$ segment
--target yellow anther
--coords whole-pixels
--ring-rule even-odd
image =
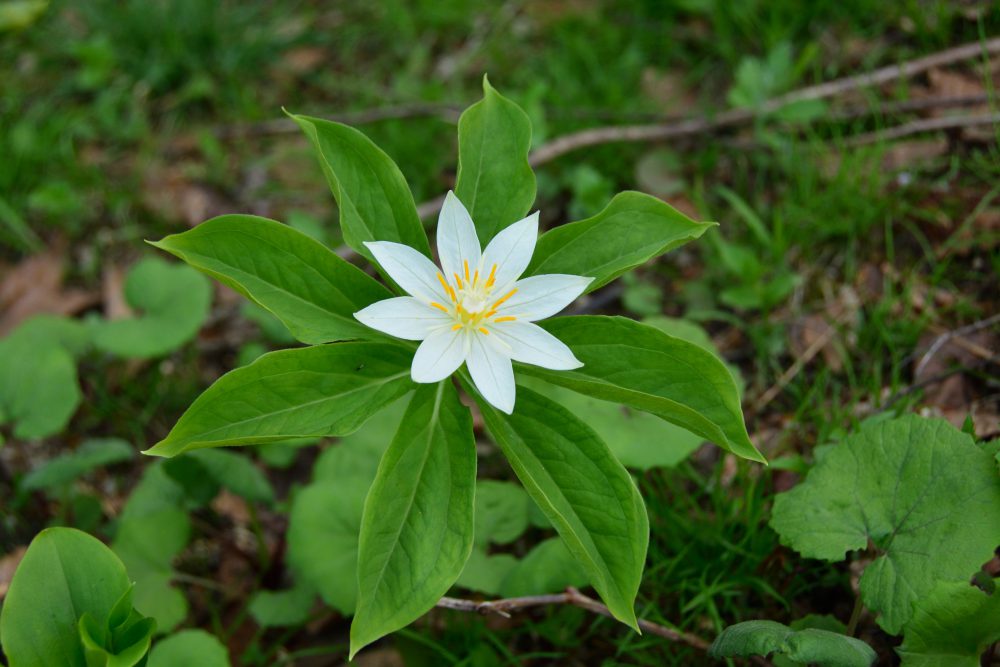
[[[454,325],[453,324],[452,330],[455,331],[456,331],[462,328],[464,324],[458,323]]]
[[[461,279],[457,273],[453,273],[454,277],[455,277],[457,286],[459,290],[460,290],[464,289],[463,284]]]
[[[479,277],[479,271],[480,270],[476,269],[472,280],[472,285],[475,287],[478,281]]]
[[[483,316],[486,320],[496,314],[497,310],[490,310]]]
[[[502,304],[515,294],[518,290],[515,288],[509,292],[497,301],[491,306],[491,310],[496,310]]]
[[[445,292],[450,298],[453,302],[457,300],[454,290],[446,281],[443,275],[439,272],[437,276]]]
[[[482,334],[487,335],[489,334],[489,331],[484,327],[479,327],[478,329]]]
[[[497,318],[494,322],[494,323],[498,323],[510,321],[515,321],[517,318],[514,316],[505,316]]]
[[[485,286],[486,288],[492,287],[495,281],[495,274],[497,269],[497,265],[493,264],[486,283]]]
[[[435,302],[430,302],[430,306],[438,309],[446,313],[446,314],[450,312],[449,311],[446,307],[439,303]]]
[[[466,281],[469,281],[470,277],[469,269],[468,260],[463,260],[464,269],[464,273]]]

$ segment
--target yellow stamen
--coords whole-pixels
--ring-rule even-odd
[[[497,265],[493,264],[486,283],[486,288],[492,287],[495,281],[495,274],[497,269]]]
[[[437,276],[446,294],[450,297],[453,302],[457,301],[456,296],[454,290],[446,281],[443,275],[439,272]]]
[[[461,279],[457,273],[453,273],[454,276],[456,280],[457,286],[459,290],[463,289],[463,284]]]
[[[495,310],[499,308],[499,306],[509,299],[511,297],[518,291],[517,288],[514,288],[504,296],[497,301],[491,306],[491,310]]]
[[[479,271],[480,270],[476,269],[472,280],[472,286],[476,286],[477,283],[479,278]]]
[[[478,330],[479,331],[485,335],[489,335],[489,331],[484,327],[479,327]]]
[[[458,323],[454,325],[453,324],[452,330],[455,331],[456,331],[462,328],[464,324]]]
[[[464,269],[464,273],[466,281],[469,281],[469,269],[468,262],[467,260],[463,260]]]
[[[517,318],[514,316],[505,316],[497,318],[494,322],[495,323],[499,323],[509,321],[515,321]]]
[[[496,314],[497,310],[491,310],[485,314],[483,318],[487,319],[491,317]]]
[[[446,314],[449,313],[448,309],[444,306],[443,305],[436,302],[432,302],[431,301],[430,306],[438,309],[446,313]]]

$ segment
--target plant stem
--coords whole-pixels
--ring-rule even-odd
[[[847,636],[854,637],[864,608],[860,591],[856,597],[854,607],[851,614],[846,631]]]

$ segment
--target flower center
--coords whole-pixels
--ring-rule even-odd
[[[471,274],[467,259],[463,264],[463,275],[453,273],[454,283],[450,283],[441,272],[436,275],[449,299],[447,304],[432,302],[430,305],[452,316],[454,322],[452,329],[456,331],[463,328],[478,330],[481,334],[490,334],[485,325],[516,320],[513,316],[496,317],[498,308],[518,291],[516,287],[498,298],[494,297],[495,280],[497,265],[493,264],[488,274],[484,277],[477,267]]]

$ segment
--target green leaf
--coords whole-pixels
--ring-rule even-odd
[[[548,385],[538,378],[521,378],[521,383],[559,403],[573,413],[586,416],[586,421],[608,445],[619,461],[628,468],[642,470],[658,467],[672,467],[684,460],[704,442],[703,438],[651,414],[581,394],[565,388]]]
[[[131,585],[118,600],[106,619],[100,621],[88,611],[82,615],[78,624],[79,634],[88,667],[132,667],[145,664],[145,657],[149,651],[156,624],[153,619],[144,617],[132,608],[132,589]]]
[[[400,423],[405,402],[398,401],[349,436],[344,437],[334,446],[323,451],[313,468],[313,482],[295,496],[289,518],[288,541],[288,559],[298,581],[315,589],[327,604],[347,615],[354,613],[357,598],[358,542],[364,502],[382,456]]]
[[[297,577],[315,587],[325,602],[345,615],[352,614],[357,604],[358,586],[357,574],[358,552],[358,540],[364,503],[372,479],[368,478],[345,478],[336,484],[324,483],[310,485],[299,492],[295,497],[289,517],[288,542],[288,560]]]
[[[400,170],[390,157],[361,132],[343,124],[315,118],[290,114],[312,143],[323,171],[340,210],[340,221],[345,242],[361,255],[372,261],[373,257],[363,243],[369,241],[390,241],[409,245],[430,258],[430,250],[426,234],[420,222],[412,195]]]
[[[78,624],[85,613],[99,619],[107,619],[117,603],[131,586],[123,563],[100,541],[80,531],[69,528],[49,528],[38,534],[28,548],[10,584],[0,615],[0,642],[7,657],[13,667],[31,667],[49,665],[64,667],[88,667],[79,635]]]
[[[410,373],[411,351],[394,344],[349,342],[268,353],[249,365],[227,373],[196,399],[165,439],[143,453],[169,457],[197,448],[268,443],[296,437],[345,435],[354,431],[374,413],[411,389]]]
[[[568,345],[584,366],[574,371],[552,371],[532,366],[519,366],[519,371],[600,399],[617,402],[648,412],[690,431],[744,458],[765,462],[746,432],[738,390],[730,373],[716,356],[698,346],[627,318],[598,316],[558,317],[539,324]]]
[[[448,379],[435,385],[418,386],[397,434],[383,457],[365,503],[359,542],[359,593],[357,609],[351,628],[351,657],[368,644],[411,623],[433,607],[460,575],[473,544],[473,518],[476,466],[476,452],[470,411],[462,405],[452,382]]]
[[[638,630],[633,604],[641,578],[648,541],[648,523],[644,504],[628,473],[597,434],[566,409],[541,395],[521,386],[514,414],[507,416],[494,409],[474,392],[491,435],[502,450],[524,487],[555,527],[615,618]]]
[[[568,549],[563,539],[555,537],[543,541],[533,547],[526,556],[507,572],[500,587],[499,594],[504,597],[517,597],[560,592],[571,586],[577,587],[585,585],[588,579]]]
[[[43,15],[49,5],[49,0],[13,0],[0,5],[0,32],[19,30],[29,27]]]
[[[146,468],[142,479],[132,492],[121,514],[112,548],[127,566],[130,577],[135,581],[134,604],[138,611],[156,619],[160,632],[168,632],[181,622],[187,614],[187,602],[181,592],[170,586],[174,571],[172,565],[173,559],[188,544],[191,528],[183,489],[167,475],[162,464],[155,464]]]
[[[120,439],[110,438],[106,439],[95,439],[84,441],[78,449],[60,455],[29,472],[20,483],[20,490],[31,491],[42,489],[52,489],[64,486],[79,477],[95,469],[131,459],[134,455],[134,449],[130,444]]]
[[[160,356],[168,353],[195,337],[208,313],[212,295],[210,284],[194,270],[182,265],[172,265],[157,257],[150,257],[140,261],[129,271],[124,288],[126,300],[131,307],[143,313],[139,316],[126,319],[102,321],[94,325],[93,342],[101,350],[118,356],[141,358]]]
[[[939,582],[929,594],[915,604],[914,613],[904,629],[904,641],[897,650],[905,667],[980,667],[980,657],[993,642],[1000,641],[1000,593],[987,594],[978,588],[962,582]]]
[[[504,581],[507,576],[517,565],[519,561],[513,556],[509,554],[488,555],[481,547],[474,547],[456,583],[460,587],[490,595],[499,595]]]
[[[829,449],[817,463],[804,482],[776,498],[770,524],[784,543],[807,557],[836,561],[843,560],[846,552],[873,546],[878,556],[866,569],[859,583],[863,601],[871,609],[881,613],[878,622],[888,633],[897,634],[911,617],[914,604],[930,593],[936,582],[966,582],[990,558],[1000,539],[1000,483],[991,457],[974,444],[971,438],[942,420],[923,419],[912,415],[871,425]]]
[[[272,220],[248,215],[224,215],[207,221],[184,233],[168,236],[153,245],[172,254],[237,291],[276,316],[299,341],[312,344],[362,337],[371,337],[372,331],[355,320],[352,314],[372,303],[393,296],[386,288],[315,240],[287,226]]]
[[[484,246],[501,230],[524,217],[528,212],[536,196],[536,179],[528,161],[531,138],[531,123],[524,111],[514,103],[498,93],[484,76],[483,82],[484,98],[466,109],[460,117],[458,128],[459,161],[455,193],[468,210],[475,224],[480,243]]]
[[[800,663],[816,664],[820,667],[870,667],[878,656],[872,648],[860,640],[833,632],[810,628],[798,631],[776,622],[764,620],[742,622],[728,627],[715,639],[708,653],[714,657],[746,657],[754,655],[766,656],[772,653],[785,656]]]
[[[315,597],[315,590],[309,585],[297,583],[293,588],[279,591],[261,590],[254,594],[249,604],[249,611],[258,625],[263,628],[296,626],[305,623],[309,618]]]
[[[89,340],[85,329],[79,322],[52,316],[39,316],[26,321],[0,342],[0,424],[14,422],[14,437],[25,439],[48,437],[63,430],[75,411],[81,399],[74,356],[82,352]]]
[[[184,630],[157,643],[151,651],[147,667],[190,667],[194,665],[201,667],[230,667],[230,662],[227,648],[216,637],[202,630]]]
[[[484,547],[489,543],[500,544],[508,544],[522,535],[529,525],[529,514],[531,501],[524,489],[514,483],[492,480],[481,480],[476,483],[475,504],[475,522],[474,540],[476,545]]]
[[[628,191],[617,194],[603,211],[592,217],[576,222],[555,227],[540,237],[526,275],[553,274],[567,274],[593,277],[594,281],[586,289],[592,291],[606,284],[615,278],[657,256],[697,238],[717,223],[694,221],[661,200],[643,193]]]
[[[249,501],[270,504],[274,502],[274,492],[266,476],[248,457],[238,453],[217,449],[203,449],[189,452],[166,462],[168,474],[183,484],[185,478],[208,478],[211,487],[205,495],[205,502],[211,500],[217,494],[219,486]],[[178,464],[195,468],[195,470],[174,470]]]

